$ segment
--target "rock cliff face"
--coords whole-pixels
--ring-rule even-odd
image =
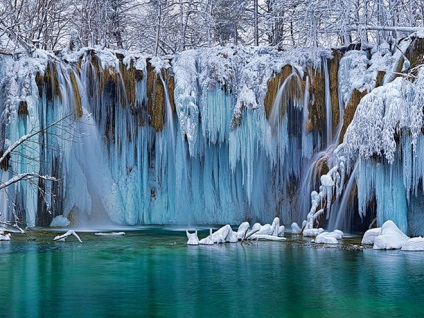
[[[143,56],[88,49],[58,57],[39,52],[33,57],[22,57],[16,60],[9,56],[0,56],[1,147],[3,151],[15,140],[31,131],[41,130],[33,139],[34,147],[27,146],[12,154],[11,159],[1,163],[1,182],[5,181],[16,173],[29,171],[58,177],[59,182],[18,183],[10,187],[7,195],[0,195],[4,216],[11,219],[15,213],[31,225],[48,225],[54,216],[64,214],[77,225],[91,225],[107,222],[122,224],[178,224],[239,223],[244,220],[263,221],[279,216],[286,224],[304,219],[310,208],[310,192],[318,189],[320,176],[328,172],[341,161],[334,151],[343,139],[362,99],[377,86],[386,85],[397,76],[389,76],[392,69],[405,74],[410,70],[417,76],[424,54],[423,39],[413,37],[404,46],[405,51],[398,55],[387,50],[315,52],[304,51],[280,52],[270,49],[222,48],[184,52],[169,59],[150,58]],[[320,204],[330,213],[342,213],[332,208],[339,199],[335,188],[332,202]],[[348,199],[354,202],[362,190],[355,185]],[[407,208],[414,210],[422,200],[415,196]],[[67,118],[66,122],[46,128],[60,118]],[[347,169],[341,188],[346,184],[351,171]],[[375,196],[370,196],[369,206],[375,207]],[[415,210],[411,215],[417,219]]]

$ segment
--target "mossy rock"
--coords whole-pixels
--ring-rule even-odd
[[[81,118],[83,114],[82,106],[82,102],[80,92],[77,83],[76,77],[74,72],[71,72],[70,75],[71,82],[73,90],[74,98],[73,103],[74,101],[74,111],[75,115],[77,118]]]
[[[386,74],[386,72],[384,71],[379,71],[376,78],[376,87],[378,87],[382,85],[383,85],[383,81]]]
[[[409,55],[410,67],[411,69],[419,65],[420,65],[424,64],[424,39],[422,38],[415,38],[411,44],[408,49]]]
[[[310,69],[306,72],[306,76],[309,76],[310,80],[309,89],[309,93],[312,98],[310,98],[309,107],[309,117],[310,129],[322,132],[324,132],[326,127],[325,94],[325,85],[324,76],[323,72],[315,70]]]
[[[268,82],[268,86],[264,101],[264,104],[265,112],[268,119],[270,115],[272,110],[272,108],[274,103],[280,86],[282,85],[289,75],[290,76],[292,73],[292,69],[291,65],[285,65],[278,74],[275,74]],[[285,109],[282,109],[283,114],[285,113]]]
[[[343,124],[340,136],[340,142],[342,142],[348,126],[349,126],[352,121],[355,114],[357,108],[361,100],[367,93],[366,91],[362,92],[356,89],[353,90],[351,97],[345,109],[344,113]]]
[[[22,117],[23,116],[27,116],[29,114],[28,111],[28,105],[26,101],[21,101],[19,102],[18,111],[18,116]]]
[[[44,77],[44,84],[46,97],[48,101],[52,101],[55,96],[57,96],[62,102],[62,98],[58,80],[57,77],[57,69],[55,64],[51,62],[49,62],[47,66],[46,71]]]
[[[338,92],[338,73],[340,61],[343,56],[343,52],[338,50],[333,50],[333,58],[328,61],[329,73],[330,90],[331,94],[332,118],[332,123],[333,133],[332,131],[333,137],[337,133],[337,129],[340,119],[339,101]]]
[[[155,69],[151,65],[148,60],[147,67],[147,95],[148,101],[147,110],[150,117],[150,125],[157,131],[161,131],[163,128],[165,118],[166,108],[166,101],[165,88],[168,94],[170,106],[173,114],[176,110],[174,98],[174,85],[175,87],[174,77],[170,74],[169,70],[162,70],[161,73],[163,79],[165,83],[165,87],[160,77],[156,73]]]

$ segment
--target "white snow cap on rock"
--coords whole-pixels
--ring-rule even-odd
[[[382,228],[372,228],[374,229],[370,229],[365,232],[361,242],[362,245],[373,245],[376,237],[379,235],[380,235],[381,229]]]
[[[411,238],[402,246],[401,250],[404,251],[424,251],[424,238],[422,237],[413,237],[415,238]]]
[[[309,229],[305,229],[303,232],[303,236],[308,237],[312,237],[317,236],[325,231],[324,230],[323,228],[311,228]]]
[[[193,233],[188,233],[190,232],[186,231],[187,239],[188,237],[187,245],[199,245],[199,240],[197,234],[197,230]]]
[[[409,237],[404,234],[396,225],[393,221],[389,220],[382,225],[380,235],[377,236],[374,241],[373,249],[401,249],[403,245],[405,245],[409,238]]]
[[[320,244],[336,244],[340,243],[337,241],[342,238],[344,234],[342,231],[338,230],[334,230],[333,232],[324,232],[317,235],[315,239],[315,243]]]

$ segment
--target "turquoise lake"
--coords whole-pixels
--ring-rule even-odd
[[[329,248],[317,247],[308,240],[302,240],[289,234],[287,242],[256,242],[252,244],[232,244],[192,247],[187,246],[185,232],[166,229],[146,229],[126,232],[123,237],[102,237],[89,233],[80,233],[83,244],[70,237],[64,242],[53,242],[52,238],[58,233],[38,231],[24,236],[13,233],[11,242],[0,242],[0,317],[382,317],[416,317],[424,315],[424,252],[381,251],[348,248],[352,243],[345,239],[343,247]],[[207,231],[201,231],[199,237],[207,236]]]

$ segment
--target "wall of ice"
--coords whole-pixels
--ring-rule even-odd
[[[86,50],[63,54],[60,58],[40,52],[38,58],[22,58],[2,57],[2,98],[10,100],[3,109],[2,134],[6,136],[3,149],[7,148],[7,140],[14,140],[29,132],[43,129],[65,116],[68,120],[36,136],[31,147],[24,147],[12,155],[11,168],[1,172],[2,181],[26,169],[59,178],[59,182],[21,182],[2,192],[3,216],[10,219],[16,214],[30,225],[47,225],[55,215],[63,214],[76,224],[92,225],[111,221],[118,224],[198,224],[225,223],[236,224],[247,219],[264,222],[276,216],[288,223],[294,218],[303,217],[295,210],[299,200],[296,194],[301,182],[303,169],[309,165],[314,152],[321,150],[324,131],[305,131],[314,102],[313,88],[325,85],[316,79],[313,87],[314,76],[321,73],[321,60],[330,57],[326,52],[293,51],[289,53],[268,49],[221,48],[180,53],[171,60],[131,54],[123,55],[105,50],[100,51]],[[277,82],[275,96],[266,97],[271,77]],[[263,103],[266,98],[276,100],[274,106],[266,110]],[[19,104],[22,100],[28,105],[26,113],[19,115]],[[285,76],[279,74],[285,65],[288,72]],[[7,85],[25,92],[8,90]]]
[[[301,50],[282,52],[267,48],[219,48],[184,52],[170,58],[150,58],[142,55],[101,50],[83,49],[77,52],[64,52],[58,57],[37,50],[32,58],[0,55],[1,149],[5,149],[18,138],[33,131],[46,129],[13,153],[7,165],[0,170],[1,183],[16,174],[31,171],[59,178],[59,182],[37,181],[17,183],[0,192],[2,218],[13,220],[16,215],[30,225],[48,225],[54,216],[64,214],[74,225],[91,226],[106,224],[238,224],[245,220],[267,222],[277,216],[286,224],[302,221],[319,210],[327,226],[345,229],[347,207],[353,206],[362,217],[375,210],[379,224],[391,217],[403,231],[422,233],[419,209],[422,205],[422,167],[418,159],[422,150],[422,116],[421,73],[416,73],[417,81],[392,77],[393,71],[407,71],[406,50],[411,44],[410,40],[399,45],[403,53],[380,50],[372,52],[350,51],[343,54]],[[353,107],[352,100],[356,90],[366,96]],[[310,196],[315,189],[312,205],[316,210],[312,212]],[[61,125],[48,126],[65,117]],[[354,206],[347,203],[354,192]],[[387,74],[379,85],[379,73]],[[343,146],[337,146],[344,136]]]

